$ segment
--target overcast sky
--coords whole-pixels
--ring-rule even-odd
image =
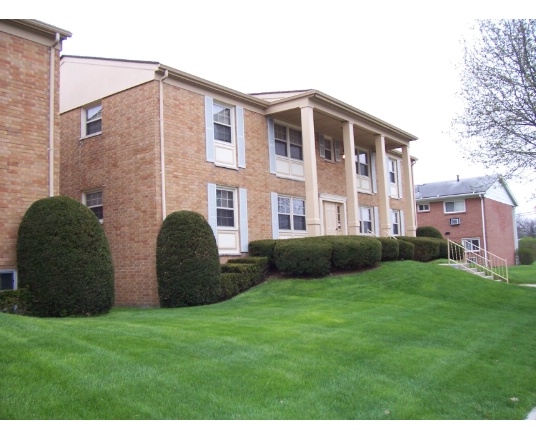
[[[452,118],[460,108],[455,95],[459,88],[459,67],[461,60],[461,42],[477,18],[518,18],[536,16],[536,2],[511,0],[502,2],[457,0],[447,2],[401,1],[339,1],[318,2],[297,0],[245,1],[202,0],[142,3],[97,0],[87,3],[71,1],[38,2],[22,10],[9,11],[11,18],[35,18],[71,32],[73,36],[64,43],[62,54],[155,61],[245,93],[287,90],[317,89],[415,135],[420,139],[411,145],[411,154],[419,159],[414,169],[415,184],[466,177],[472,177],[494,172],[464,160],[462,152],[449,133]],[[520,205],[518,213],[535,211],[536,200],[529,201],[529,196],[536,191],[536,182],[521,184],[510,180],[509,184]]]

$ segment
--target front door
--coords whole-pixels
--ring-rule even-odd
[[[342,230],[341,217],[342,204],[338,203],[324,201],[324,221],[325,235],[341,235],[343,234]]]

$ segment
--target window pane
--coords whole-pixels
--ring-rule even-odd
[[[294,159],[299,160],[303,160],[303,156],[302,147],[298,145],[292,144],[291,143],[290,148],[291,158]]]
[[[217,207],[220,208],[220,207],[233,209],[234,207],[233,196],[234,195],[233,191],[225,190],[217,190]]]
[[[275,133],[275,137],[276,139],[285,141],[286,144],[287,136],[287,128],[283,126],[275,124],[274,127]]]
[[[294,230],[298,230],[305,231],[306,229],[306,225],[305,218],[304,216],[300,216],[294,215],[293,219],[294,223]]]
[[[302,144],[302,135],[300,131],[292,129],[289,129],[289,131],[290,143],[295,144],[301,146]]]
[[[99,105],[94,107],[86,109],[86,121],[89,122],[101,119],[102,115],[102,105]]]
[[[99,220],[103,220],[103,208],[102,206],[99,206],[95,207],[90,207],[90,209],[96,216]]]
[[[290,221],[290,215],[283,214],[279,214],[278,216],[279,222],[279,229],[288,230],[292,229],[291,228]]]
[[[293,199],[293,214],[298,215],[305,215],[305,200]]]
[[[278,212],[284,214],[290,214],[290,198],[286,197],[278,197]]]
[[[328,160],[332,160],[332,145],[331,140],[325,139],[325,159]]]
[[[219,141],[231,143],[232,141],[231,131],[231,127],[229,126],[222,125],[217,123],[214,123],[214,139]]]
[[[230,227],[234,227],[234,212],[235,211],[227,209],[219,208],[217,210],[217,226]]]
[[[276,154],[282,156],[287,156],[287,146],[286,142],[276,140],[275,143]]]
[[[358,174],[362,176],[368,177],[369,175],[368,157],[367,153],[359,153],[358,159],[359,161],[359,167]]]
[[[14,286],[14,275],[15,274],[7,272],[9,273],[0,273],[0,290],[13,290]]]
[[[445,202],[445,211],[448,212],[453,212],[454,210],[454,202]]]
[[[213,118],[214,122],[216,122],[230,126],[231,124],[231,109],[218,104],[214,104],[213,107]]]
[[[101,132],[102,130],[102,120],[98,120],[91,122],[87,123],[86,128],[86,135],[89,135]]]

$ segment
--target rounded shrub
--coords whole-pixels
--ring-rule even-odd
[[[58,196],[35,201],[26,212],[19,226],[17,244],[17,264],[20,287],[27,289],[27,312],[35,316],[47,317],[86,316],[102,314],[109,311],[114,302],[114,270],[109,246],[101,225],[92,211],[74,199],[62,196]]]
[[[440,245],[439,240],[433,238],[423,237],[408,237],[404,236],[399,238],[400,240],[407,241],[411,243],[415,246],[413,259],[417,261],[423,262],[427,262],[439,258],[440,252]]]
[[[310,238],[302,238],[283,240],[277,240],[274,250],[274,258],[277,269],[284,274],[294,276],[307,276],[320,277],[329,274],[331,270],[331,266],[332,246],[330,241],[320,237],[320,239]]]
[[[434,238],[443,239],[443,237],[440,231],[434,227],[430,226],[422,226],[417,228],[416,232],[416,236],[419,237],[429,237]]]
[[[162,225],[157,238],[156,263],[159,299],[162,307],[179,307],[194,306],[214,303],[219,301],[221,297],[221,288],[220,283],[221,269],[217,245],[212,229],[202,215],[191,211],[177,211],[167,216]]]
[[[536,238],[532,237],[524,237],[520,239],[519,238],[518,245],[519,249],[523,249],[527,248],[531,250],[534,256],[535,255],[536,257]]]
[[[323,239],[330,240],[332,247],[332,258],[331,262],[334,269],[341,270],[357,270],[373,266],[381,260],[382,245],[380,241],[372,237],[348,236],[327,236]]]
[[[399,254],[398,259],[401,260],[414,260],[415,245],[412,243],[408,241],[402,240],[396,240],[398,241],[399,249]]]
[[[381,261],[394,261],[399,259],[399,255],[400,249],[399,240],[386,237],[379,237],[378,239],[382,245],[381,257]]]
[[[534,253],[533,253],[532,249],[528,248],[524,248],[520,247],[517,251],[518,256],[520,264],[523,265],[531,265],[534,263],[535,257]]]

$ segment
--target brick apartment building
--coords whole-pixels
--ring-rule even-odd
[[[71,32],[34,20],[0,20],[0,211],[2,220],[0,227],[0,290],[17,288],[16,263],[16,244],[18,227],[25,212],[34,201],[45,197],[59,194],[59,142],[60,130],[59,107],[59,66],[62,41],[71,36]]]
[[[515,265],[515,251],[518,243],[515,212],[517,202],[504,179],[496,175],[491,176],[476,177],[443,182],[438,182],[416,185],[415,190],[415,197],[417,209],[417,226],[432,226],[439,230],[445,237],[464,245],[468,249],[472,249],[476,246],[507,260],[508,265]]]
[[[158,306],[156,271],[156,238],[165,215],[178,210],[192,210],[203,214],[214,230],[222,260],[246,253],[251,240],[339,234],[415,235],[415,206],[409,145],[417,137],[316,90],[254,94],[244,94],[155,62],[61,56],[61,193],[83,201],[101,220],[112,250],[116,280],[116,305]]]

